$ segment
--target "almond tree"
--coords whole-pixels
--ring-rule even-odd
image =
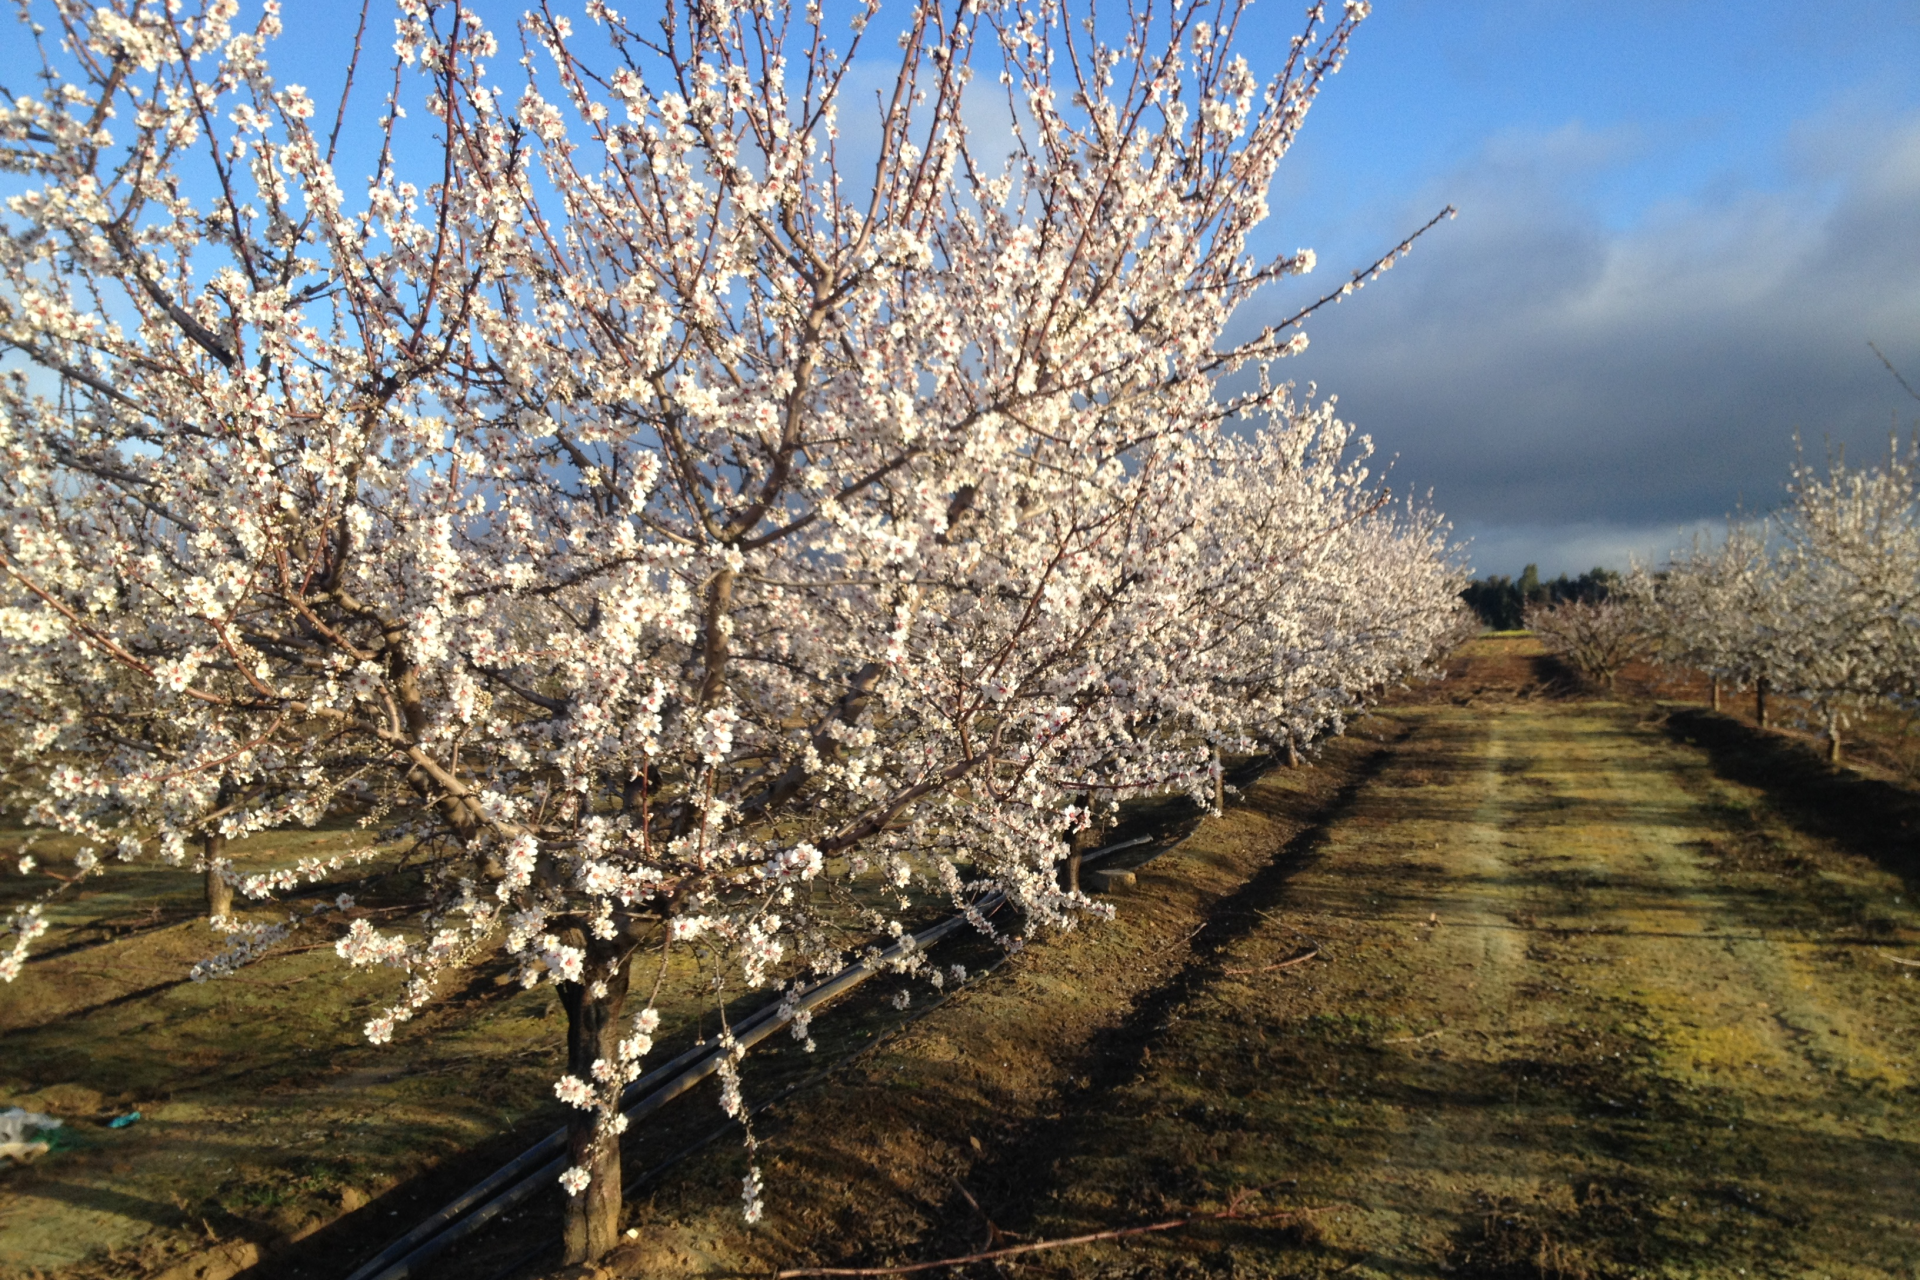
[[[1874,702],[1914,699],[1920,671],[1920,491],[1916,491],[1915,451],[1895,446],[1884,465],[1855,471],[1836,458],[1823,473],[1803,460],[1796,464],[1789,488],[1793,502],[1782,524],[1784,542],[1779,556],[1782,597],[1788,602],[1783,630],[1784,667],[1792,691],[1810,700],[1823,725],[1831,763],[1842,757],[1841,732],[1850,714]]]
[[[1920,493],[1916,492],[1913,451],[1893,447],[1885,465],[1855,471],[1836,458],[1824,471],[1797,461],[1789,485],[1791,504],[1772,522],[1730,526],[1722,545],[1675,556],[1665,575],[1639,578],[1637,590],[1667,653],[1708,673],[1717,694],[1721,681],[1755,687],[1757,722],[1766,726],[1768,692],[1776,690],[1808,699],[1821,721],[1832,763],[1842,756],[1842,731],[1851,713],[1874,703],[1912,704],[1920,665]]]
[[[1711,707],[1719,711],[1723,688],[1754,688],[1761,722],[1765,721],[1764,698],[1783,661],[1780,645],[1785,604],[1770,546],[1769,524],[1730,524],[1718,546],[1696,539],[1688,551],[1672,555],[1668,568],[1658,576],[1638,570],[1629,577],[1626,590],[1647,618],[1659,653],[1665,660],[1697,669],[1709,677]]]
[[[1222,377],[1299,349],[1305,311],[1233,342],[1221,335],[1236,307],[1313,259],[1251,256],[1270,179],[1367,6],[1315,7],[1265,82],[1231,48],[1242,8],[1179,3],[1095,19],[1054,0],[918,0],[888,58],[877,145],[856,171],[837,123],[876,8],[673,2],[645,29],[593,0],[591,40],[547,6],[526,15],[505,86],[493,78],[501,41],[457,5],[401,0],[371,179],[350,199],[337,151],[367,115],[348,93],[328,112],[268,68],[278,6],[242,27],[235,1],[47,0],[26,12],[43,71],[0,105],[1,160],[15,180],[0,243],[0,339],[25,362],[0,389],[0,701],[30,822],[81,838],[80,874],[147,852],[199,867],[255,905],[202,976],[231,971],[298,929],[335,928],[343,960],[400,971],[398,998],[366,1027],[377,1043],[426,1005],[446,972],[504,947],[526,984],[554,981],[569,1016],[568,1259],[595,1258],[614,1241],[621,1198],[615,1099],[649,1048],[668,959],[697,946],[718,993],[834,971],[847,956],[822,882],[857,882],[872,927],[893,930],[916,882],[962,902],[1002,888],[1032,923],[1068,926],[1092,905],[1053,873],[1091,793],[1198,784],[1207,747],[1171,715],[1255,673],[1242,723],[1208,710],[1200,737],[1310,732],[1431,655],[1426,605],[1454,575],[1433,519],[1375,520],[1352,472],[1292,479],[1289,457],[1337,457],[1346,438],[1322,420],[1235,453],[1220,425],[1286,411],[1283,388],[1223,391]],[[381,841],[246,874],[224,860],[230,841],[343,813],[385,824]],[[376,932],[337,882],[385,849],[425,872],[417,917],[398,933]],[[1223,582],[1238,590],[1264,573],[1274,591],[1205,623],[1222,648],[1253,627],[1253,652],[1212,669],[1190,662],[1183,610]],[[1278,531],[1230,565],[1224,525],[1266,505]],[[1010,144],[977,147],[961,110],[997,94]],[[44,925],[37,905],[15,915],[9,981]]]
[[[1299,747],[1324,733],[1338,733],[1372,693],[1429,664],[1457,642],[1458,597],[1465,580],[1440,517],[1413,504],[1397,510],[1385,488],[1369,484],[1370,443],[1334,416],[1332,399],[1310,406],[1285,405],[1290,412],[1250,439],[1221,441],[1216,457],[1218,482],[1207,487],[1206,541],[1191,603],[1179,612],[1187,631],[1181,645],[1198,677],[1184,693],[1190,722],[1217,744],[1239,752],[1280,751],[1295,759]]]
[[[1542,641],[1547,650],[1567,660],[1584,679],[1613,689],[1618,670],[1644,653],[1648,645],[1647,627],[1640,610],[1627,598],[1610,598],[1597,601],[1566,600],[1549,606],[1532,605],[1524,612],[1525,625]]]

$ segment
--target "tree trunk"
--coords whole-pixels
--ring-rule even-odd
[[[568,1118],[568,1152],[572,1166],[585,1168],[592,1180],[583,1192],[565,1198],[563,1235],[564,1260],[568,1265],[597,1261],[618,1243],[623,1196],[620,1144],[617,1135],[599,1135],[599,1112],[574,1109]],[[592,1069],[596,1060],[617,1063],[620,1018],[628,990],[630,963],[624,955],[615,962],[589,948],[584,977],[604,981],[606,994],[596,998],[588,984],[559,983],[559,996],[568,1015],[568,1073],[598,1088]],[[578,937],[567,940],[578,946]]]
[[[1838,766],[1842,760],[1842,741],[1840,732],[1838,712],[1830,710],[1827,715],[1827,760],[1830,765]]]
[[[1212,768],[1214,795],[1214,816],[1218,817],[1224,815],[1224,771],[1218,747],[1214,748]]]
[[[1718,676],[1711,676],[1710,681],[1710,708],[1716,712],[1721,710],[1721,685]]]
[[[219,830],[217,820],[203,832],[203,861],[205,865],[205,894],[210,917],[224,917],[231,914],[232,902],[232,887],[221,873],[220,863],[225,861],[226,838]],[[220,779],[214,802],[214,812],[218,813],[230,807],[238,797],[238,789],[224,773]]]
[[[1286,742],[1286,751],[1287,763],[1290,768],[1298,768],[1301,764],[1301,758],[1295,737],[1289,733]]]
[[[226,837],[215,830],[209,830],[203,837],[203,857],[205,864],[205,892],[209,915],[216,918],[231,915],[233,888],[222,874],[221,863],[225,861]]]
[[[1755,690],[1756,720],[1759,727],[1764,728],[1768,726],[1767,696],[1769,689],[1769,682],[1766,677],[1762,677],[1756,681]]]
[[[1105,839],[1108,828],[1095,823],[1090,824],[1070,837],[1070,852],[1062,867],[1061,886],[1065,891],[1076,892],[1080,890],[1080,876],[1085,854],[1100,847]],[[1091,795],[1081,796],[1079,803],[1091,813],[1093,800]]]

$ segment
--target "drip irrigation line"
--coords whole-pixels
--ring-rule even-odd
[[[1004,965],[1009,956],[1003,954],[972,978],[967,985],[944,995],[888,1029],[873,1042],[850,1051],[826,1067],[790,1084],[748,1112],[747,1119],[753,1119],[794,1095],[811,1088],[896,1039],[909,1028],[959,995],[975,991],[981,983]],[[672,1168],[740,1126],[740,1119],[728,1120],[687,1146],[641,1173],[624,1187],[623,1200],[631,1200]],[[551,1241],[544,1241],[512,1257],[485,1280],[504,1280],[528,1261],[556,1247]]]
[[[565,1152],[567,1130],[563,1126],[514,1161],[449,1204],[351,1274],[347,1280],[404,1280],[445,1250],[556,1182],[570,1158]],[[871,959],[863,961],[818,984],[790,1006],[777,1000],[734,1026],[733,1039],[742,1051],[750,1048],[789,1023],[793,1014],[807,1011],[855,987],[912,948],[928,947],[967,923],[967,915],[957,915],[921,933],[900,940]],[[718,1035],[703,1039],[669,1063],[635,1082],[622,1095],[623,1104],[637,1096],[622,1112],[630,1125],[655,1113],[667,1103],[688,1092],[718,1070],[724,1052]],[[976,910],[991,909],[1005,899],[996,893],[974,905]]]
[[[346,1280],[406,1280],[448,1248],[555,1183],[566,1165],[566,1130],[563,1126],[431,1215],[353,1271]],[[741,1050],[749,1049],[788,1024],[795,1013],[808,1012],[864,983],[908,951],[927,948],[968,924],[971,916],[995,911],[1006,902],[1006,893],[997,890],[976,901],[971,908],[894,944],[812,987],[790,1006],[784,999],[768,1004],[733,1027],[733,1038]],[[700,1040],[677,1057],[634,1082],[621,1093],[623,1113],[630,1127],[694,1088],[719,1068],[722,1052],[717,1035]],[[1081,864],[1158,839],[1145,834],[1083,854]]]
[[[856,1061],[875,1052],[895,1040],[910,1027],[964,992],[972,992],[1007,961],[1004,954],[971,978],[967,985],[943,996],[918,1010],[914,1014],[889,1028],[871,1043],[850,1051],[829,1065],[785,1087],[778,1094],[748,1111],[749,1120],[781,1102],[831,1077]],[[639,1175],[627,1188],[624,1198],[630,1199],[673,1166],[740,1125],[739,1119],[730,1119],[690,1145]]]
[[[1082,866],[1091,861],[1128,848],[1155,842],[1160,837],[1152,835],[1142,835],[1094,850],[1082,855]]]

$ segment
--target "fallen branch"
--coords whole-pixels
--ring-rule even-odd
[[[1432,1039],[1444,1034],[1443,1029],[1436,1029],[1418,1036],[1389,1039],[1380,1042],[1384,1045],[1416,1043]]]
[[[1247,975],[1258,974],[1292,967],[1316,958],[1319,954],[1319,947],[1313,947],[1303,953],[1279,962],[1256,968],[1223,968],[1222,973],[1229,975]]]
[[[1920,961],[1906,959],[1894,956],[1881,951],[1877,953],[1884,958],[1895,964],[1909,967],[1920,968]]]
[[[1197,1214],[1161,1222],[1095,1232],[1073,1237],[1035,1242],[934,1261],[892,1266],[860,1268],[793,1268],[776,1271],[772,1280],[788,1280],[799,1277],[872,1277],[893,1276],[997,1260],[1028,1253],[1179,1229],[1193,1223],[1219,1221],[1255,1221],[1308,1216],[1325,1211],[1324,1208],[1273,1210],[1249,1215],[1234,1208],[1211,1214]]]
[[[1208,922],[1204,922],[1182,937],[1175,940],[1150,953],[1142,959],[1148,960],[1155,959],[1191,941],[1206,929]]]

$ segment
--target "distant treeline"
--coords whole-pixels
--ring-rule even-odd
[[[1564,574],[1550,581],[1541,581],[1536,565],[1528,564],[1517,580],[1503,575],[1493,575],[1470,582],[1462,592],[1462,598],[1488,627],[1495,630],[1514,630],[1523,627],[1523,612],[1529,604],[1547,605],[1572,600],[1592,603],[1605,599],[1620,585],[1622,574],[1599,566],[1573,579]]]

